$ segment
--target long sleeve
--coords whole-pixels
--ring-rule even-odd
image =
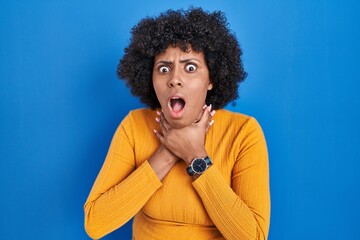
[[[199,195],[210,217],[223,236],[227,239],[267,239],[270,219],[270,206],[269,177],[268,156],[266,144],[262,131],[255,119],[249,118],[240,131],[238,138],[243,140],[239,144],[239,149],[236,161],[231,174],[231,187],[226,181],[216,165],[211,167],[192,184]]]
[[[117,229],[131,219],[144,205],[162,184],[159,180],[147,161],[144,161],[138,168],[136,165],[134,150],[134,141],[130,117],[127,116],[118,128],[114,136],[104,163],[84,206],[85,218],[85,229],[90,237],[97,239]]]
[[[159,127],[155,120],[156,111],[148,109],[138,109],[130,112],[117,129],[112,140],[107,156],[84,206],[85,218],[85,228],[89,236],[95,239],[99,238],[119,228],[133,217],[133,238],[161,240],[168,239],[176,240],[189,239],[267,239],[270,219],[269,172],[266,143],[262,131],[255,119],[248,116],[220,109],[214,116],[215,123],[207,133],[205,147],[214,164],[194,182],[186,172],[186,164],[182,161],[177,162],[161,183],[147,161],[161,144],[151,130]]]

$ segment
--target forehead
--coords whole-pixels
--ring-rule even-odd
[[[177,47],[169,46],[164,52],[159,54],[155,56],[155,61],[159,61],[164,60],[169,61],[173,61],[177,59],[180,60],[186,59],[193,58],[197,59],[202,62],[205,60],[204,57],[204,53],[202,52],[198,52],[194,51],[190,46],[186,51],[181,50],[180,47]]]

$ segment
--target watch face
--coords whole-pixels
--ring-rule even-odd
[[[192,169],[193,167],[194,172],[199,173],[201,173],[205,171],[207,167],[207,165],[204,159],[195,159],[192,164]]]

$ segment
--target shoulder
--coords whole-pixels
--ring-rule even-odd
[[[229,124],[235,124],[240,126],[247,125],[254,125],[258,124],[257,120],[253,117],[242,113],[237,112],[233,112],[225,109],[221,109],[217,110],[215,115],[218,121],[219,120],[222,122]]]
[[[219,109],[216,111],[216,115],[220,115],[222,119],[234,120],[243,121],[247,121],[251,116],[246,115],[242,113],[230,111],[230,110],[223,109]]]
[[[228,110],[222,109],[218,109],[215,114],[214,119],[215,123],[221,127],[221,129],[226,130],[224,129],[230,130],[235,134],[239,133],[247,135],[248,134],[254,132],[258,132],[256,133],[262,134],[262,130],[260,125],[256,119],[252,116],[247,115],[242,113],[234,112]]]
[[[130,111],[125,117],[122,121],[121,124],[122,125],[136,124],[140,124],[148,122],[150,120],[154,121],[156,114],[156,110],[152,110],[148,108],[138,108],[140,109],[135,109]]]
[[[127,117],[138,118],[140,117],[147,118],[155,113],[157,111],[147,108],[141,108],[132,110],[128,113]]]
[[[243,153],[244,152],[252,147],[257,146],[261,151],[267,148],[266,143],[265,137],[262,129],[259,123],[254,117],[240,113],[237,113],[226,110],[218,110],[215,115],[218,114],[219,119],[215,121],[213,127],[217,126],[216,133],[221,136],[226,136],[226,138],[231,140],[233,146],[238,146],[239,152]]]
[[[156,128],[157,124],[155,120],[156,116],[157,116],[156,111],[148,108],[141,108],[139,109],[131,110],[124,118],[121,122],[118,128],[122,129],[130,135],[135,136],[142,136],[150,131],[151,132],[153,131],[152,130]]]
[[[134,139],[138,136],[142,137],[144,133],[145,134],[155,128],[155,124],[156,110],[152,110],[147,108],[142,108],[129,111],[127,115],[123,118],[121,122],[118,126],[115,132],[114,137],[115,139],[122,138],[126,138],[129,142],[133,143]]]

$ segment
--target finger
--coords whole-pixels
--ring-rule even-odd
[[[164,142],[164,135],[163,137],[162,133],[155,129],[153,129],[153,131],[156,136],[160,141],[163,145]]]
[[[160,127],[160,131],[161,129],[162,134],[166,132],[167,130],[164,126],[160,117],[161,116],[157,117],[156,116],[155,120],[159,125]]]
[[[210,122],[211,117],[212,117],[210,113],[211,113],[211,109],[212,105],[211,104],[204,109],[201,117],[199,123],[204,124],[204,125]]]
[[[211,120],[208,125],[209,127],[213,125],[214,121],[215,120]]]
[[[160,118],[156,118],[158,119],[158,121],[162,135],[165,139],[165,137],[170,128],[170,126],[166,121],[166,120],[163,115],[160,115]]]
[[[159,116],[155,118],[155,121],[159,124],[161,132],[158,131],[154,129],[155,130],[153,130],[155,134],[159,133],[164,139],[164,135],[167,131],[167,129],[164,125],[163,119],[161,115],[162,115],[161,113],[157,111],[157,113]]]
[[[161,111],[157,110],[156,112],[157,116],[155,117],[155,121],[160,124]]]
[[[215,110],[211,110],[211,105],[204,111],[204,115],[205,114],[208,116],[207,120],[206,129],[206,134],[212,125],[213,125],[214,121],[212,118],[215,114],[216,112]],[[207,110],[209,114],[206,114]]]
[[[160,119],[159,123],[160,129],[163,136],[166,134],[167,130],[164,125],[162,121]]]
[[[163,113],[161,113],[160,118],[160,122],[167,131],[171,129],[171,127],[167,120],[166,119]]]
[[[207,126],[206,127],[206,133],[207,133],[211,126],[214,124],[214,120],[211,120]]]

